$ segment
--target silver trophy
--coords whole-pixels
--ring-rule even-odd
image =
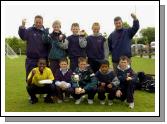
[[[77,88],[78,92],[81,92],[82,88],[79,86],[80,76],[79,75],[74,73],[73,78],[73,80],[77,83],[78,89]]]
[[[79,87],[79,84],[80,78],[78,74],[73,73],[72,79],[74,79],[72,80],[76,82],[78,87]]]

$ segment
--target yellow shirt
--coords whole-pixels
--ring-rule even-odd
[[[51,79],[49,80],[54,80],[54,77],[52,72],[50,68],[46,67],[44,69],[42,75],[40,72],[38,67],[37,67],[33,69],[32,69],[28,76],[28,80],[29,80],[32,74],[32,70],[36,70],[34,71],[36,72],[32,79],[32,84],[34,84],[38,86],[45,86],[42,84],[37,83],[42,80]]]

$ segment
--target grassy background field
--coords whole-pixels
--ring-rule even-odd
[[[57,104],[59,103],[49,104],[44,103],[42,98],[40,98],[38,103],[36,104],[31,105],[28,101],[28,97],[26,89],[25,76],[25,56],[22,56],[16,59],[12,59],[6,58],[5,61],[5,111],[8,112],[134,112],[151,112],[155,111],[155,94],[153,93],[149,93],[144,91],[140,91],[136,90],[135,93],[135,108],[132,110],[129,109],[127,104],[119,101],[120,100],[114,100],[114,104],[112,106],[104,105],[100,105],[96,94],[95,100],[93,105],[88,105],[86,100],[84,101],[79,105],[75,105],[73,100],[67,103]],[[147,73],[154,74],[155,72],[155,60],[153,59],[147,59],[135,57],[133,57],[132,60],[132,66],[136,72],[140,71],[144,71]]]

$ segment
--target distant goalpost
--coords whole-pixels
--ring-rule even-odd
[[[10,46],[6,43],[5,44],[5,56],[6,56],[11,59],[18,58],[18,56]]]

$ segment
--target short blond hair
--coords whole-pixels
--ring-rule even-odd
[[[88,61],[86,57],[79,57],[78,59],[78,63],[84,62],[88,63],[86,62]]]
[[[59,25],[61,28],[61,22],[59,20],[55,20],[52,25],[52,27],[55,25]]]
[[[75,22],[76,23],[72,23],[71,28],[74,27],[79,27],[79,24]]]
[[[92,25],[92,29],[94,26],[98,26],[100,29],[100,24],[98,22],[94,22]]]

